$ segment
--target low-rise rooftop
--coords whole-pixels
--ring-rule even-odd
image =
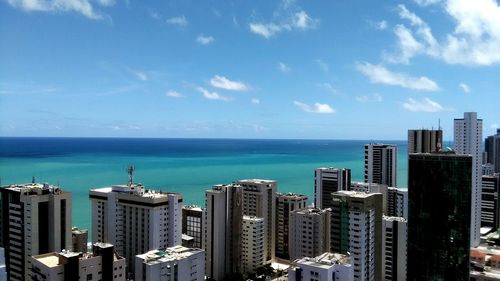
[[[143,263],[150,264],[150,265],[160,263],[179,260],[186,258],[198,253],[203,252],[203,250],[195,248],[189,248],[182,246],[178,245],[178,246],[171,247],[164,250],[153,250],[143,254],[136,256],[143,259]]]
[[[302,258],[295,261],[298,266],[303,265],[307,265],[316,267],[329,268],[333,265],[337,264],[347,266],[352,266],[350,256],[336,253],[325,252],[319,256],[313,258],[307,257]]]

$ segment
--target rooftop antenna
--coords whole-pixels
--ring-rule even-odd
[[[36,183],[35,176],[32,176],[32,182],[34,185],[35,181]]]
[[[129,180],[128,185],[131,186],[133,185],[133,172],[135,171],[135,167],[132,165],[130,165],[127,170],[129,178]]]
[[[438,130],[441,130],[440,122],[440,118],[438,118]]]

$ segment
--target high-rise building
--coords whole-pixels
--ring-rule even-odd
[[[192,247],[203,249],[204,247],[204,229],[205,223],[204,219],[205,215],[204,210],[197,206],[184,206],[182,209],[182,233],[187,235],[193,238],[193,243]]]
[[[52,281],[75,280],[95,280],[126,281],[126,266],[125,259],[115,254],[113,245],[105,243],[94,243],[92,253],[85,253],[68,251],[64,251],[59,253],[53,252],[31,257],[32,263],[32,281]]]
[[[414,129],[416,130],[408,130],[408,153],[425,153],[438,152],[442,150],[443,146],[443,134],[442,130]]]
[[[215,280],[222,280],[228,274],[236,272],[241,272],[241,253],[242,215],[242,186],[235,184],[227,185],[215,185],[211,190],[207,190],[205,199],[206,213],[205,241],[206,261],[206,276]]]
[[[369,193],[353,191],[340,191],[333,194],[333,201],[331,227],[331,242],[330,251],[345,254],[350,253],[354,267],[354,280],[359,281],[372,280],[380,280],[381,276],[382,262],[381,258],[382,254],[382,229],[383,195],[380,193]]]
[[[494,172],[496,173],[500,173],[500,129],[497,129],[497,131],[496,135],[488,136],[485,140],[485,151],[487,155],[486,163],[491,163],[494,167]]]
[[[374,183],[383,184],[389,186],[397,186],[397,146],[388,144],[365,144],[364,162],[365,164],[364,181],[368,183]]]
[[[340,280],[345,281],[354,281],[354,270],[351,257],[347,255],[326,252],[316,257],[305,257],[294,262],[294,266],[291,266],[288,270],[288,280],[293,281],[308,281],[312,280],[317,281],[336,281]]]
[[[293,211],[302,209],[306,208],[308,198],[304,195],[300,195],[291,193],[277,193],[276,198],[276,221],[277,225],[276,230],[276,257],[286,259],[290,259],[289,250],[289,234],[290,216]]]
[[[489,227],[495,230],[500,227],[500,204],[499,200],[500,192],[500,175],[498,173],[491,176],[482,176],[482,189],[481,212],[481,227]]]
[[[73,227],[71,233],[72,231],[72,251],[75,252],[85,253],[89,250],[87,248],[88,238],[88,230],[86,229],[79,229],[75,227]]]
[[[402,217],[408,220],[408,193],[407,189],[403,189],[394,187],[388,187],[387,192],[387,208],[386,215],[393,217]]]
[[[238,180],[235,184],[239,184],[242,188],[242,192],[243,198],[242,202],[243,210],[243,215],[252,216],[263,218],[265,227],[264,230],[265,237],[264,244],[266,263],[270,263],[275,257],[276,225],[276,200],[277,182],[273,180],[253,179]]]
[[[262,218],[251,216],[243,216],[242,223],[242,269],[242,273],[252,273],[258,268],[264,265],[265,261],[265,250],[264,246],[265,238],[264,232],[265,226],[264,219]]]
[[[382,260],[383,264],[382,271],[382,280],[393,281],[406,281],[407,253],[407,222],[404,218],[383,216],[382,225]]]
[[[408,188],[409,196],[407,280],[411,281],[422,280],[469,280],[470,216],[473,157],[466,155],[457,155],[452,152],[445,153],[421,154],[409,154],[409,171]]]
[[[159,280],[178,281],[201,281],[205,280],[205,253],[202,249],[196,248],[188,248],[177,245],[179,246],[170,247],[164,250],[152,250],[136,256],[135,263],[136,272],[135,277],[135,281],[155,281]]]
[[[71,193],[62,191],[59,187],[46,184],[33,183],[5,186],[0,188],[1,198],[1,246],[5,248],[5,256],[8,280],[31,280],[31,256],[53,252],[58,252],[72,247],[71,235],[72,215],[72,204]]]
[[[290,223],[289,251],[291,260],[298,259],[305,257],[315,257],[325,252],[329,252],[330,240],[330,231],[331,209],[314,209],[308,208],[306,209],[298,210],[291,212]]]
[[[317,168],[315,171],[315,187],[314,191],[315,197],[315,207],[321,209],[332,207],[331,206],[332,199],[331,194],[335,192],[342,190],[349,190],[351,183],[351,170],[344,168],[340,169],[331,167],[329,168]]]
[[[162,249],[181,244],[182,234],[182,196],[177,193],[169,193],[146,189],[143,185],[130,183],[126,185],[114,185],[110,187],[91,189],[89,197],[92,203],[92,243],[102,242],[113,244],[118,255],[125,257],[128,265],[127,272],[134,273],[135,255],[156,249]]]
[[[464,112],[464,119],[454,119],[454,149],[457,154],[465,154],[472,155],[472,172],[471,207],[471,217],[470,238],[471,246],[474,247],[478,246],[480,242],[481,203],[481,183],[482,171],[481,167],[482,163],[482,153],[481,149],[482,141],[482,119],[477,119],[477,112]]]

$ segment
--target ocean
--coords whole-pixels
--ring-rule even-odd
[[[184,199],[184,204],[193,204],[204,206],[204,191],[211,188],[213,184],[228,183],[241,179],[256,178],[278,180],[278,191],[306,194],[312,203],[314,190],[314,169],[320,167],[351,168],[353,181],[362,181],[364,170],[364,144],[375,141],[351,140],[270,140],[248,139],[152,139],[130,138],[24,138],[4,137],[0,139],[0,185],[31,182],[33,176],[37,182],[46,182],[58,186],[73,193],[73,226],[91,229],[91,213],[88,195],[89,189],[117,184],[126,184],[128,180],[127,169],[129,165],[135,165],[134,182],[141,182],[148,188],[181,193]],[[398,186],[407,187],[407,141],[376,141],[380,143],[389,143],[398,145]]]

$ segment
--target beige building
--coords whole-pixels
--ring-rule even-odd
[[[265,227],[263,218],[261,218],[250,216],[243,216],[242,223],[242,272],[246,273],[250,273],[254,272],[256,268],[263,266],[265,262],[265,250],[264,246],[265,238],[264,231]]]
[[[2,209],[1,216],[2,231],[0,231],[1,245],[5,248],[6,264],[8,279],[13,281],[22,280],[30,280],[31,264],[31,256],[72,248],[71,232],[72,218],[72,204],[71,193],[65,192],[58,187],[46,184],[30,183],[32,184],[24,184],[5,186],[0,189],[2,197],[1,202]]]
[[[291,212],[290,225],[289,250],[291,260],[298,259],[305,257],[315,257],[329,251],[330,241],[330,233],[331,209],[320,209],[308,208],[306,209],[298,210]]]
[[[306,208],[307,204],[308,197],[304,195],[295,194],[291,193],[277,193],[276,196],[276,247],[275,251],[276,257],[284,259],[290,259],[289,250],[289,229],[291,212],[302,209]]]
[[[113,245],[104,243],[94,243],[92,253],[80,253],[69,251],[65,251],[58,253],[53,252],[31,257],[32,263],[31,276],[33,281],[53,281],[76,280],[93,280],[126,281],[126,268],[125,259],[115,254]]]

